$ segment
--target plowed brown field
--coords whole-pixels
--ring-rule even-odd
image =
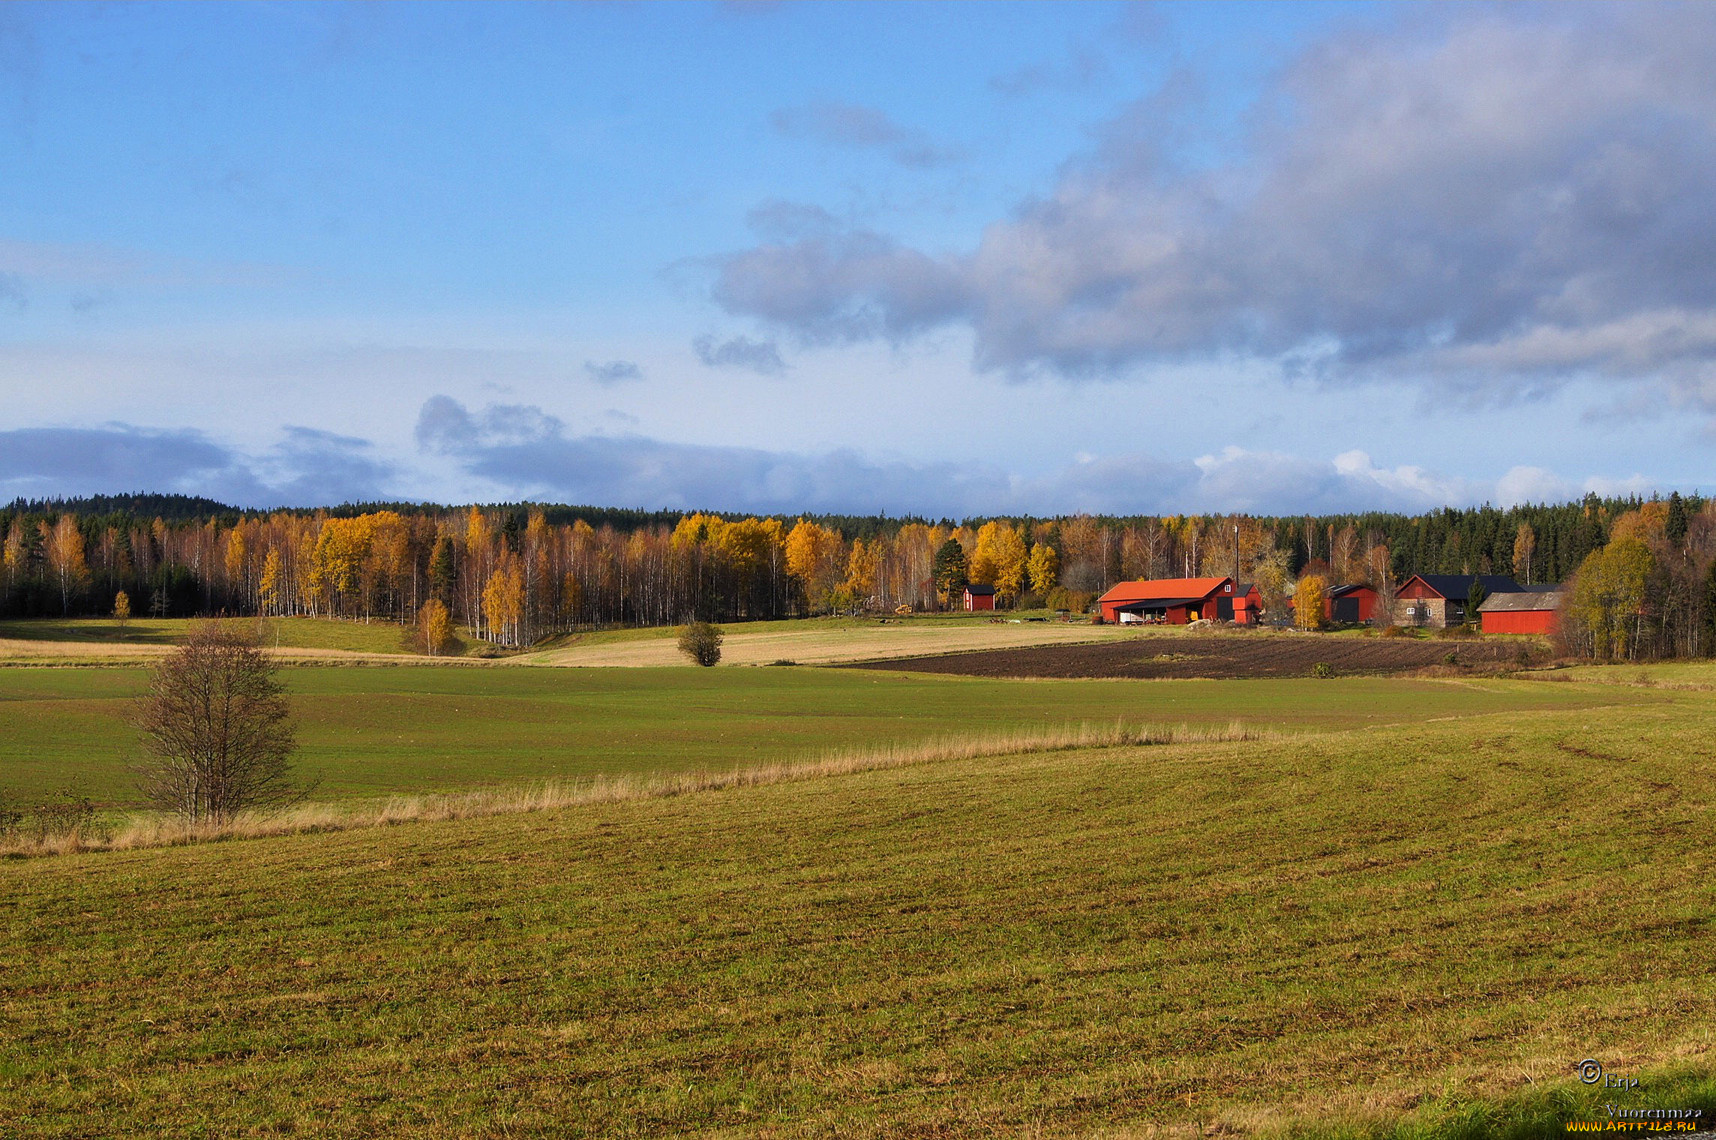
[[[1317,665],[1324,664],[1336,675],[1399,673],[1446,665],[1492,669],[1517,663],[1523,642],[1517,640],[1409,639],[1342,637],[1314,634],[1258,633],[1203,637],[1142,635],[1119,642],[968,652],[901,660],[864,662],[850,667],[995,677],[1080,678],[1238,678],[1297,677],[1312,675]],[[1537,660],[1547,655],[1538,648]]]

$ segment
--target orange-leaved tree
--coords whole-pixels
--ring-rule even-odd
[[[418,617],[419,634],[425,650],[430,656],[438,656],[449,648],[453,638],[453,626],[450,612],[445,604],[438,598],[432,598],[421,607]]]

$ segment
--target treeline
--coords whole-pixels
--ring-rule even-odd
[[[1557,636],[1568,653],[1605,660],[1716,655],[1716,504],[1697,504],[1676,496],[1647,503],[1618,517],[1603,546],[1588,553],[1568,582]]]
[[[1124,579],[1229,575],[1258,582],[1267,606],[1281,611],[1296,579],[1313,572],[1335,582],[1401,580],[1413,573],[1506,573],[1531,584],[1560,583],[1618,536],[1655,544],[1652,578],[1666,594],[1641,606],[1656,616],[1634,622],[1626,652],[1683,652],[1703,617],[1668,614],[1708,573],[1716,515],[1704,499],[1603,499],[1593,495],[1569,504],[1290,518],[1223,516],[1008,518],[956,522],[868,517],[749,518],[529,504],[450,508],[417,504],[349,504],[332,510],[248,512],[178,495],[14,503],[0,511],[0,615],[108,615],[123,592],[132,614],[170,616],[220,613],[329,616],[414,623],[432,598],[475,635],[512,646],[571,629],[784,617],[850,609],[931,610],[954,604],[965,581],[994,585],[1004,604],[1085,608],[1097,593]]]

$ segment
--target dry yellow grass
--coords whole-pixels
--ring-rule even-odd
[[[718,771],[700,771],[642,776],[599,777],[581,784],[546,782],[503,788],[392,797],[371,803],[343,804],[310,803],[276,813],[247,815],[219,825],[193,825],[158,815],[141,816],[116,828],[38,838],[18,837],[0,846],[0,854],[33,856],[174,846],[192,843],[364,828],[555,810],[760,786],[946,761],[1092,748],[1263,740],[1277,735],[1236,721],[1226,726],[1070,725],[1035,730],[949,737],[920,743],[860,749],[831,750],[806,758]]]
[[[90,642],[31,640],[0,638],[0,663],[14,662],[36,665],[87,661],[103,663],[152,660],[166,653],[170,647],[149,645],[107,644]]]
[[[722,665],[767,665],[781,660],[810,665],[913,657],[945,653],[1083,643],[1136,636],[1130,628],[1073,623],[1045,622],[974,622],[958,625],[907,622],[896,624],[746,632],[743,626],[725,626]],[[652,667],[689,665],[670,637],[575,645],[510,659],[519,664],[558,666]]]
[[[174,648],[169,645],[124,644],[76,641],[48,641],[0,639],[0,665],[80,665],[146,664],[159,659]],[[491,659],[412,656],[323,648],[281,647],[266,649],[269,655],[287,663],[308,663],[321,662],[374,665],[485,665],[497,663]]]

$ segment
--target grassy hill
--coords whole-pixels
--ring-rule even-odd
[[[1538,685],[1559,707],[1481,710],[1414,726],[1325,728],[1264,743],[1135,747],[958,760],[751,788],[472,821],[0,863],[0,1118],[25,1135],[716,1135],[971,1136],[1282,1131],[1301,1119],[1418,1123],[1452,1135],[1561,1135],[1560,1119],[1602,1117],[1601,1104],[1716,1104],[1707,1073],[1716,1014],[1710,826],[1716,771],[1709,693]],[[1587,1056],[1643,1080],[1635,1091],[1584,1091],[1570,1073]],[[1402,716],[1441,715],[1404,688],[1363,698]],[[941,695],[984,691],[937,679]]]
[[[182,643],[190,623],[184,619],[133,618],[121,623],[111,618],[36,619],[0,620],[0,661],[61,661],[98,660],[118,655],[155,657],[173,645]],[[304,618],[262,619],[230,618],[216,619],[255,634],[266,648],[300,652],[300,656],[360,654],[371,655],[404,655],[413,652],[407,644],[408,632],[398,625],[379,621],[371,623]]]

